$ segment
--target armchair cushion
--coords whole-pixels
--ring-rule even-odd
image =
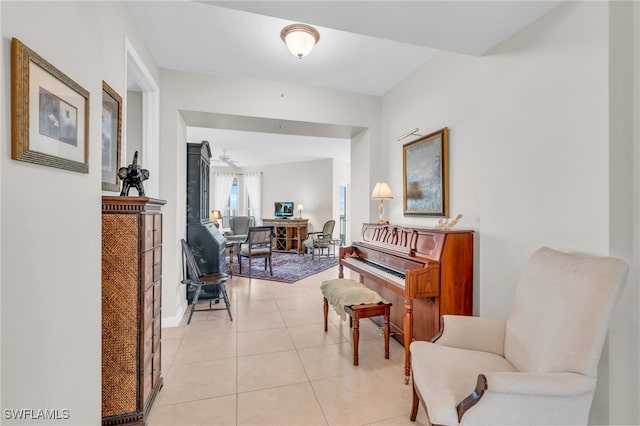
[[[366,304],[389,303],[377,293],[359,282],[348,279],[334,279],[325,281],[321,285],[321,291],[328,302],[333,306],[335,311],[343,320],[347,317],[343,306],[350,306],[356,304]]]
[[[414,385],[420,392],[423,401],[428,401],[428,413],[430,421],[435,424],[448,425],[458,424],[458,420],[456,408],[459,402],[472,393],[476,385],[478,375],[487,371],[503,371],[510,372],[515,371],[514,367],[502,357],[488,352],[448,347],[443,345],[420,341],[415,341],[410,345],[412,367],[414,372],[419,370],[420,374],[413,374]]]
[[[241,244],[240,249],[240,255],[249,256],[250,254],[254,256],[269,255],[272,249],[268,248],[252,248],[250,252],[249,249],[249,244]]]

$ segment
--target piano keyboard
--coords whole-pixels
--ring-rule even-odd
[[[343,264],[353,265],[355,268],[363,270],[387,280],[391,281],[395,284],[403,288],[405,287],[405,274],[400,272],[362,258],[357,258],[343,258],[342,260]]]

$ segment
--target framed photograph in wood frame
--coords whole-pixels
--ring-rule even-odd
[[[13,37],[11,57],[11,103],[12,159],[88,174],[89,136],[89,92],[71,79],[17,39]]]
[[[102,190],[118,192],[120,191],[119,185],[120,181],[118,171],[120,166],[122,122],[122,98],[107,83],[103,81],[102,102],[102,133],[101,137],[102,143],[101,147],[102,169]]]
[[[449,200],[448,191],[448,129],[446,127],[403,145],[403,187],[404,215],[418,215],[438,217],[449,217],[448,204]]]

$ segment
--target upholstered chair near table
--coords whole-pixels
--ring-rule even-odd
[[[441,335],[432,342],[414,342],[410,345],[414,395],[411,420],[415,420],[420,400],[425,408],[431,423],[445,425],[469,424],[480,425],[539,425],[586,424],[595,390],[598,364],[613,310],[622,288],[627,268],[626,263],[620,259],[561,253],[547,248],[540,248],[532,254],[520,279],[511,311],[507,320],[474,317],[444,316]]]
[[[252,275],[251,268],[251,262],[253,258],[265,258],[264,269],[266,270],[269,266],[270,275],[273,276],[271,259],[274,235],[274,228],[271,226],[260,226],[258,227],[250,227],[245,241],[242,243],[237,251],[237,256],[239,267],[239,273],[242,274],[242,258],[248,258],[249,262],[249,278],[251,279]]]
[[[308,238],[303,241],[303,245],[312,256],[314,260],[316,249],[320,250],[319,255],[322,256],[325,249],[327,250],[327,254],[328,256],[331,249],[335,250],[333,235],[335,224],[335,220],[328,220],[323,226],[323,230],[320,232],[312,232],[308,233]]]
[[[225,232],[224,236],[227,241],[232,242],[241,242],[247,239],[248,232],[249,228],[255,225],[255,220],[253,216],[233,216],[229,218],[229,222],[230,230]]]

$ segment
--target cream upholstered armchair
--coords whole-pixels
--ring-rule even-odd
[[[548,248],[541,248],[533,253],[521,276],[510,315],[507,320],[474,317],[444,316],[442,334],[432,342],[412,342],[411,351],[414,397],[411,421],[416,419],[419,402],[423,403],[432,424],[452,425],[459,424],[502,425],[507,424],[532,425],[586,424],[595,389],[597,368],[612,312],[624,281],[627,265],[620,259],[560,253]]]

